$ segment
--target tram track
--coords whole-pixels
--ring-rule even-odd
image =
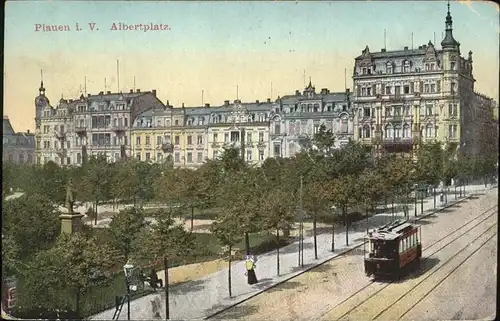
[[[478,242],[480,239],[484,238],[487,240],[482,241],[479,246],[470,253],[466,254],[465,258],[459,260],[458,264],[450,265],[449,263],[464,253],[465,248],[457,255],[452,257],[443,264],[440,269],[437,270],[427,276],[416,285],[401,295],[394,303],[387,307],[376,315],[373,320],[381,319],[394,320],[402,318],[441,284],[447,279],[459,268],[467,261],[472,258],[475,254],[491,241],[498,233],[494,231],[489,237],[488,235],[491,230],[497,226],[496,222],[465,247],[467,248]],[[419,289],[424,288],[426,282],[434,285],[424,289],[423,295],[418,295],[418,299],[414,300],[415,296],[410,297],[410,295],[418,294]],[[442,276],[438,273],[443,271],[445,271]],[[386,318],[382,318],[383,316],[389,314]],[[434,280],[430,278],[435,277]],[[410,303],[406,301],[411,300]]]
[[[494,205],[444,236],[424,248],[424,252],[428,252],[430,247],[439,246],[438,248],[429,254],[422,258],[422,263],[424,263],[450,245],[458,240],[467,236],[469,232],[473,230],[490,218],[499,212],[494,209],[498,207],[498,205]],[[360,309],[363,304],[375,297],[381,292],[385,290],[392,285],[403,283],[405,279],[400,282],[392,281],[382,283],[375,280],[370,280],[369,283],[364,286],[342,301],[331,308],[324,309],[319,316],[311,320],[321,319],[326,315],[330,314],[341,307],[346,305],[354,299],[364,294],[368,295],[360,302],[352,304],[353,306],[344,313],[334,319],[342,319],[354,311]],[[446,240],[458,232],[462,232],[459,235],[442,245],[442,242]],[[458,252],[453,254],[451,258],[447,262],[458,255],[467,246]],[[486,230],[490,230],[497,223],[495,223]],[[437,270],[443,267],[447,263],[443,263]],[[473,226],[467,227],[475,222],[476,222]],[[433,270],[431,274],[432,275],[436,270]],[[491,209],[494,212],[490,213]]]

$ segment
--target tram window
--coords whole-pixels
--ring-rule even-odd
[[[409,246],[408,245],[408,237],[406,237],[405,240],[405,251],[408,250]]]
[[[402,240],[400,240],[399,245],[399,252],[402,253],[403,251],[403,245]]]

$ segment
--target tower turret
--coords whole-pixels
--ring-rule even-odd
[[[450,11],[450,7],[449,0],[447,5],[448,9],[446,18],[445,23],[445,36],[441,43],[442,48],[445,49],[459,50],[459,48],[460,44],[454,39],[452,31],[452,17]]]

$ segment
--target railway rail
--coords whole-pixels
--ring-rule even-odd
[[[398,296],[381,310],[374,314],[370,319],[375,319],[379,318],[387,312],[393,306],[403,299],[423,282],[440,271],[472,244],[491,230],[497,223],[489,225],[486,221],[498,213],[498,205],[494,205],[467,222],[429,245],[425,246],[425,240],[422,240],[424,245],[424,252],[431,253],[422,258],[422,263],[424,263],[437,254],[455,242],[467,237],[469,232],[483,225],[488,225],[486,231],[482,232],[479,236],[468,242],[467,246],[463,247],[435,269],[430,271],[423,279],[419,281],[401,296]],[[319,316],[311,320],[321,319],[326,316],[328,320],[333,319],[343,319],[356,312],[363,314],[369,314],[374,312],[367,310],[367,305],[379,294],[383,291],[389,290],[391,286],[395,286],[409,281],[404,279],[401,281],[380,282],[373,280],[344,300],[332,308],[329,307],[320,312]],[[497,234],[495,232],[481,247]],[[471,255],[466,258],[459,266],[475,253],[475,250]],[[452,272],[444,276],[446,279]],[[432,290],[425,294],[426,297]],[[438,286],[441,282],[436,282],[439,283],[433,289]],[[410,309],[404,312],[405,315]],[[362,319],[366,319],[365,315]],[[451,238],[454,234],[455,237]]]

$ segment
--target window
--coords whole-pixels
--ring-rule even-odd
[[[231,134],[231,142],[239,142],[240,140],[239,134],[241,134],[237,131],[232,131]]]
[[[197,163],[202,163],[203,161],[203,153],[201,152],[197,152]]]
[[[430,88],[429,90],[429,84],[424,84],[424,93],[429,93]]]
[[[192,163],[193,161],[192,152],[188,152],[187,155],[187,163]]]
[[[157,136],[156,139],[156,143],[157,145],[161,145],[162,143],[162,137],[161,136]]]
[[[456,92],[456,83],[451,83],[451,94],[455,94]]]
[[[138,161],[139,160],[140,162],[141,158],[141,154],[140,153],[136,153],[136,157]]]
[[[394,138],[401,138],[401,125],[395,125],[394,128]]]
[[[451,70],[455,70],[456,66],[456,63],[455,62],[451,62],[450,70],[451,68]]]
[[[452,116],[457,116],[458,112],[457,104],[452,104],[450,103],[448,107],[449,107],[449,115]]]
[[[150,152],[146,152],[146,156],[145,154],[146,158],[145,160],[147,161],[150,161],[151,157],[150,156]]]
[[[367,68],[365,67],[363,68],[362,69],[362,73],[363,75],[367,74]]]
[[[215,133],[213,135],[213,141],[214,143],[218,141],[218,135],[219,134]]]
[[[197,138],[197,143],[198,145],[202,145],[203,143],[203,135],[198,135]]]
[[[394,116],[401,116],[401,107],[399,106],[395,107],[394,108]]]
[[[433,106],[431,105],[427,105],[426,108],[426,116],[432,116],[433,114]]]
[[[174,138],[174,143],[175,145],[179,145],[180,143],[180,136],[176,135]]]
[[[425,133],[425,137],[429,137],[428,138],[434,137],[434,126],[432,124],[428,124],[427,126],[426,124]]]
[[[434,71],[435,64],[433,63],[431,63],[430,66],[430,70],[433,71]]]
[[[192,137],[193,136],[189,135],[187,137],[187,143],[188,145],[192,145]]]
[[[157,153],[156,160],[160,162],[163,160],[163,154],[161,153]]]
[[[252,142],[252,133],[247,133],[246,141],[249,143]]]
[[[392,136],[392,126],[390,124],[385,127],[385,129],[384,134],[385,138],[391,138]]]
[[[395,91],[395,95],[399,95],[401,92],[401,86],[396,86],[394,87]]]
[[[136,145],[139,146],[141,145],[141,137],[139,136],[137,137],[136,138]],[[93,145],[94,143],[94,138],[93,140]],[[93,134],[93,136],[95,135],[97,134]]]
[[[77,153],[77,162],[79,165],[82,161],[82,158],[80,153]]]
[[[259,150],[259,160],[262,161],[264,160],[264,151],[263,150]]]
[[[281,157],[281,144],[277,143],[275,143],[274,146],[274,157]]]
[[[435,84],[431,84],[430,87],[430,91],[431,93],[435,93],[436,91],[436,85]]]
[[[363,138],[370,138],[371,131],[369,126],[367,125],[366,124],[363,128]]]
[[[70,141],[67,141],[67,148],[70,149],[71,147]]]
[[[457,125],[449,125],[449,137],[454,138],[458,137],[457,136]]]
[[[409,94],[410,92],[410,87],[409,85],[405,85],[404,87],[403,85],[403,90],[404,94]]]
[[[174,125],[177,126],[179,125],[179,120],[177,119],[174,120]]]
[[[390,117],[392,113],[391,107],[386,107],[385,110],[385,115],[386,117]]]
[[[280,133],[280,124],[278,123],[279,124],[275,124],[274,129],[274,133],[277,135],[281,134]]]
[[[148,136],[150,135],[146,136],[146,140],[145,144],[148,145],[150,145],[150,136]]]
[[[410,72],[410,63],[407,59],[404,63],[404,72],[406,73]]]
[[[264,133],[263,132],[259,132],[259,142],[263,142],[264,140]]]
[[[251,161],[252,159],[252,150],[247,150],[246,153],[246,157],[247,161]]]
[[[367,89],[366,87],[367,96],[371,96],[371,89],[369,86]]]
[[[217,159],[218,155],[218,151],[213,151],[213,158],[214,160]]]
[[[180,163],[180,153],[178,152],[177,151],[174,155],[174,162],[176,163]]]
[[[343,118],[341,121],[341,126],[340,130],[342,134],[344,134],[348,133],[348,120],[347,118]]]
[[[229,134],[230,133],[225,133],[224,136],[224,142],[229,142],[229,137],[230,139]]]
[[[361,88],[361,96],[366,96],[367,95],[366,92],[366,88],[362,87],[364,88]]]
[[[387,62],[386,69],[387,74],[392,74],[393,70],[392,62]]]
[[[390,95],[391,93],[391,86],[387,86],[386,88],[385,86],[385,94]]]
[[[403,138],[409,138],[410,136],[410,126],[406,124],[403,127]]]
[[[320,128],[319,124],[314,124],[314,130],[313,128],[314,134],[319,133],[319,128]]]
[[[410,115],[410,111],[411,107],[410,106],[406,106],[404,109],[405,111],[405,115],[408,116]]]

